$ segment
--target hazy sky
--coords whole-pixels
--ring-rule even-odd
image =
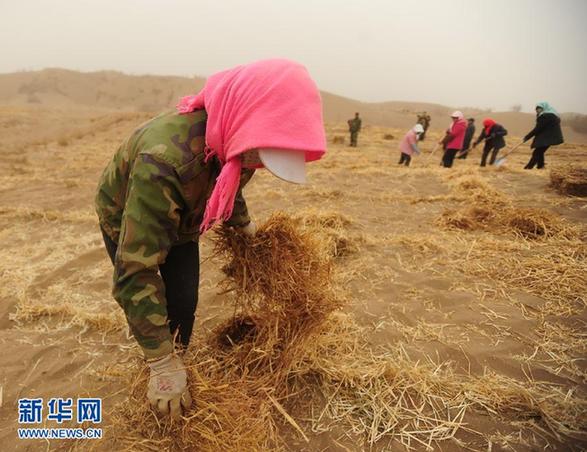
[[[380,0],[56,0],[0,0],[0,73],[60,66],[85,71],[112,69],[134,74],[206,75],[234,65],[268,57],[288,57],[306,65],[322,90],[365,101],[405,100],[435,102],[453,106],[475,106],[506,110],[518,102],[528,112],[538,100],[549,100],[558,110],[587,112],[587,0],[428,0],[408,1]]]

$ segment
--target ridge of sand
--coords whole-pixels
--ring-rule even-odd
[[[51,68],[42,70],[0,74],[0,105],[40,108],[89,108],[103,110],[132,111],[158,111],[175,106],[179,97],[199,91],[205,82],[205,78],[199,77],[160,76],[152,75],[130,75],[115,71],[81,72],[58,68]],[[375,103],[363,102],[327,92],[322,91],[325,121],[331,123],[344,122],[357,111],[361,113],[365,125],[406,128],[414,124],[417,112],[426,111],[432,115],[432,130],[441,130],[448,126],[450,113],[458,107],[421,102],[392,101]],[[511,134],[522,136],[533,127],[535,119],[533,114],[517,112],[490,112],[486,110],[470,108],[460,108],[466,116],[475,117],[479,122],[488,115],[505,126]],[[587,143],[587,134],[581,134],[565,126],[563,121],[563,131],[567,142]]]

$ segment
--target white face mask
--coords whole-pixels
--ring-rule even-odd
[[[305,151],[264,148],[260,149],[252,150],[242,154],[243,162],[243,167],[254,168],[264,167],[277,177],[288,182],[302,184],[306,182],[305,161]]]

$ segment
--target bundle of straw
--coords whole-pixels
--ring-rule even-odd
[[[337,212],[323,212],[311,210],[301,212],[293,218],[300,223],[302,228],[308,231],[314,238],[332,257],[339,258],[345,257],[358,251],[361,238],[348,234],[348,228],[352,225],[352,220],[345,216]]]
[[[465,207],[457,210],[446,210],[437,221],[438,225],[451,229],[474,230],[485,230],[494,232],[511,233],[526,239],[544,239],[548,238],[571,239],[578,238],[580,230],[558,215],[544,209],[528,208],[517,208],[510,205],[493,206],[484,204]]]
[[[332,288],[331,275],[332,271],[330,256],[309,230],[300,228],[298,221],[284,214],[275,214],[262,226],[254,237],[247,237],[229,228],[220,228],[215,244],[216,255],[225,257],[229,263],[223,268],[227,276],[224,282],[225,289],[236,292],[235,317],[216,330],[216,343],[240,342],[239,351],[249,370],[264,373],[270,369],[277,382],[281,379],[280,371],[287,372],[303,352],[304,345],[320,327],[327,316],[341,305]],[[241,340],[246,336],[248,341]]]

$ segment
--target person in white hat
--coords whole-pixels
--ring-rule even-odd
[[[467,123],[462,112],[458,111],[455,111],[451,114],[452,122],[447,130],[444,138],[438,143],[443,145],[444,149],[444,154],[441,162],[442,166],[449,168],[452,167],[456,154],[462,149],[467,127]]]
[[[327,150],[319,91],[304,67],[289,60],[264,60],[211,75],[201,93],[181,99],[177,112],[165,113],[139,127],[120,147],[103,173],[96,198],[96,207],[107,251],[114,266],[113,295],[123,309],[131,331],[143,353],[150,372],[147,396],[153,408],[176,419],[191,405],[187,373],[181,358],[173,349],[185,349],[189,344],[195,319],[199,280],[199,236],[217,224],[224,223],[252,237],[257,229],[249,216],[242,189],[256,169],[265,168],[281,179],[295,183],[304,183],[306,162],[319,160]]]
[[[422,124],[417,124],[409,130],[405,135],[400,143],[399,147],[401,152],[400,157],[398,164],[401,165],[409,166],[413,155],[420,155],[420,150],[417,144],[419,139],[420,135],[424,133],[424,128]]]

